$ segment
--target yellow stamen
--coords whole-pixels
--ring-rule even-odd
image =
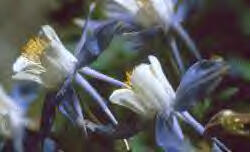
[[[131,80],[132,74],[133,71],[127,71],[126,74],[126,78],[125,82],[129,87],[133,87],[132,86]]]
[[[215,54],[216,55],[212,55],[211,60],[218,61],[224,61],[223,57]]]
[[[148,0],[138,0],[136,1],[139,6],[143,6],[147,4],[148,2]]]
[[[38,62],[40,61],[40,57],[43,53],[48,44],[48,40],[44,39],[40,37],[33,37],[35,38],[31,38],[21,49],[23,57],[24,56],[33,61]]]
[[[147,0],[138,0],[136,1],[138,6],[138,7],[143,8],[150,8],[151,5],[149,1]]]

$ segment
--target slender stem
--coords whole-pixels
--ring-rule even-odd
[[[193,126],[195,130],[201,135],[203,135],[205,129],[204,128],[199,122],[194,119],[194,118],[189,112],[185,111],[181,113],[185,120],[185,121],[191,125],[192,125],[192,128]]]
[[[231,150],[224,145],[221,141],[214,137],[213,136],[212,140],[217,146],[221,148],[225,151],[228,152],[233,152]]]
[[[188,47],[191,52],[192,53],[193,53],[196,58],[196,59],[201,60],[202,58],[197,48],[196,47],[196,46],[188,34],[180,24],[176,23],[173,23],[175,24],[171,24],[173,25],[171,26],[174,31],[181,37]]]
[[[176,60],[179,67],[180,72],[181,70],[181,75],[183,75],[185,71],[184,65],[181,58],[179,49],[178,49],[176,41],[173,36],[170,40],[170,46],[174,56]]]
[[[120,87],[124,87],[128,86],[124,83],[120,81],[108,76],[89,67],[84,67],[79,70],[79,71],[84,74],[100,80],[104,81],[116,86]]]
[[[190,125],[202,136],[205,130],[203,126],[197,121],[195,119],[188,111],[185,111],[181,113],[181,115],[184,119],[183,120]],[[223,143],[216,138],[212,138],[211,140],[217,144],[220,148],[224,149],[224,151],[229,152],[231,152]]]
[[[80,126],[83,131],[85,137],[87,137],[88,136],[87,131],[87,129],[84,123],[85,119],[84,121],[84,116],[82,112],[82,109],[81,108],[79,99],[74,88],[71,89],[73,90],[72,99],[73,105],[75,109],[78,116],[76,119],[76,124],[77,122],[78,126]]]
[[[173,129],[176,134],[180,140],[183,140],[184,138],[184,136],[181,128],[177,119],[175,115],[173,115]]]
[[[103,111],[107,114],[111,121],[114,125],[118,124],[117,120],[116,119],[110,110],[107,106],[104,100],[90,83],[78,73],[76,73],[75,77],[75,81],[94,98],[96,102],[100,105]]]
[[[42,111],[42,115],[40,128],[39,133],[33,140],[31,145],[28,146],[26,150],[29,151],[40,151],[37,149],[40,149],[40,144],[42,148],[43,147],[44,139],[48,136],[49,136],[51,128],[52,127],[55,115],[55,111],[57,102],[56,97],[56,93],[47,93],[47,94],[45,98]]]
[[[95,8],[95,3],[91,3],[90,7],[89,8],[89,13],[86,20],[82,30],[83,31],[79,42],[78,43],[75,50],[75,54],[76,56],[80,54],[78,53],[80,53],[82,49],[85,44],[87,36],[88,28],[88,24],[90,17],[92,13]]]

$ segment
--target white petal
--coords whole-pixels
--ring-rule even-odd
[[[60,85],[65,79],[65,78],[73,72],[75,65],[77,61],[73,55],[61,45],[57,43],[54,43],[52,42],[50,50],[48,50],[44,53],[46,54],[41,58],[41,61],[43,65],[46,69],[46,73],[43,73],[41,76],[42,79],[46,85],[46,86],[50,86],[50,88],[56,87]]]
[[[45,72],[45,71],[44,67],[43,67],[37,63],[35,63],[22,56],[20,56],[13,65],[13,70],[15,73],[12,77],[13,79],[20,80],[25,80],[32,81],[36,82],[40,84],[43,84],[41,79],[40,76],[41,73]]]
[[[72,53],[67,50],[62,43],[56,33],[53,28],[48,25],[46,25],[42,27],[41,34],[39,35],[43,36],[51,41],[48,50],[47,49],[44,56],[53,60],[58,63],[58,66],[61,66],[62,70],[65,70],[65,72],[68,72],[72,70],[77,60]],[[47,62],[43,63],[46,64],[46,63]]]
[[[13,65],[13,71],[16,73],[20,72],[29,71],[31,73],[37,74],[37,75],[42,73],[46,71],[47,70],[38,63],[36,63],[32,61],[21,55],[16,61]]]
[[[52,41],[56,41],[60,43],[61,43],[61,42],[55,31],[51,26],[47,25],[43,25],[41,28],[40,32],[39,33],[40,35],[45,37],[49,40]]]
[[[18,80],[25,80],[37,82],[37,83],[41,84],[45,85],[44,84],[39,75],[37,75],[27,72],[19,72],[12,76],[13,79]]]
[[[151,27],[158,24],[159,22],[159,18],[157,13],[153,6],[151,1],[150,0],[144,1],[146,0],[136,0],[137,2],[137,6],[139,7],[139,11],[137,13],[135,18],[138,23],[147,28],[150,27]]]
[[[13,70],[14,72],[18,72],[22,71],[22,69],[26,68],[29,64],[29,63],[26,58],[25,58],[21,56],[18,58],[17,59],[13,65]]]
[[[144,115],[146,112],[144,108],[142,107],[141,103],[142,103],[137,97],[132,90],[126,89],[119,89],[114,91],[109,98],[112,103],[120,105],[126,107],[130,109],[136,113]]]
[[[136,0],[114,0],[114,1],[129,11],[131,14],[136,15],[139,10],[139,8],[138,8]]]
[[[132,75],[131,81],[132,83],[133,89],[135,89],[135,93],[143,100],[143,102],[147,108],[147,109],[156,110],[161,110],[164,108],[168,107],[169,105],[172,101],[171,97],[169,96],[165,90],[165,89],[162,84],[163,83],[159,81],[152,72],[149,65],[144,64],[140,64],[142,65],[137,66],[134,71]]]
[[[13,71],[15,72],[19,72],[31,65],[32,65],[32,62],[31,62],[26,58],[22,56],[21,56],[19,57],[18,57],[16,61],[13,65]]]
[[[169,23],[174,12],[174,2],[173,4],[172,0],[150,0],[153,7],[156,12],[159,19],[162,24],[164,24],[165,31],[166,30],[167,30],[169,26]]]
[[[72,53],[67,50],[62,43],[53,28],[48,25],[44,25],[46,26],[42,26],[42,28],[40,32],[40,36],[50,40],[49,46],[46,49],[42,57],[41,56],[41,61],[42,65],[46,68],[46,72],[41,75],[42,82],[43,81],[47,87],[53,88],[59,86],[64,81],[66,77],[72,73],[77,62],[77,60]]]
[[[155,96],[153,92],[151,91],[152,87],[152,83],[150,82],[154,81],[151,73],[148,64],[141,64],[135,68],[132,74],[131,79],[133,89],[135,92],[143,102],[145,109],[146,107],[149,111],[150,110],[149,108],[154,109],[158,109],[163,105],[158,105],[160,104],[158,100]],[[157,82],[156,86],[158,84]]]
[[[151,55],[151,56],[148,57],[151,64],[151,69],[153,72],[156,78],[161,82],[165,89],[165,90],[169,95],[170,96],[172,97],[170,98],[175,98],[175,92],[172,87],[171,85],[165,76],[164,72],[163,71],[160,63],[156,57]]]

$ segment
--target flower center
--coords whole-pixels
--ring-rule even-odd
[[[40,62],[40,57],[43,53],[45,49],[48,45],[48,40],[44,39],[40,37],[33,37],[35,38],[31,38],[21,49],[22,55],[27,58],[35,62]]]
[[[134,71],[127,71],[126,74],[126,78],[125,83],[126,83],[128,87],[132,87],[131,76],[132,78],[132,72]]]
[[[138,6],[141,8],[148,8],[146,7],[150,6],[150,4],[148,0],[138,0],[136,1]]]

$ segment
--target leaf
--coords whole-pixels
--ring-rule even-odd
[[[238,58],[232,58],[234,59],[230,59],[229,62],[230,66],[232,67],[230,73],[231,71],[230,75],[231,74],[234,76],[242,78],[248,81],[250,81],[250,62],[246,60]]]
[[[192,109],[192,113],[200,120],[202,120],[206,114],[207,111],[211,108],[212,104],[210,99],[208,98],[206,98],[202,101],[204,102],[197,103]]]
[[[239,89],[235,87],[228,87],[228,88],[222,91],[219,95],[219,99],[224,100],[228,100],[239,91]]]
[[[225,63],[225,62],[214,60],[201,60],[196,63],[190,67],[184,75],[182,79],[178,88],[177,88],[175,105],[174,106],[176,110],[180,111],[184,111],[189,109],[192,107],[199,101],[211,93],[219,83],[221,81],[222,77],[222,76],[228,68],[228,67]]]
[[[149,148],[148,144],[146,144],[145,137],[146,139],[146,134],[144,133],[139,133],[134,136],[130,138],[130,145],[133,152],[143,152],[148,150]]]

